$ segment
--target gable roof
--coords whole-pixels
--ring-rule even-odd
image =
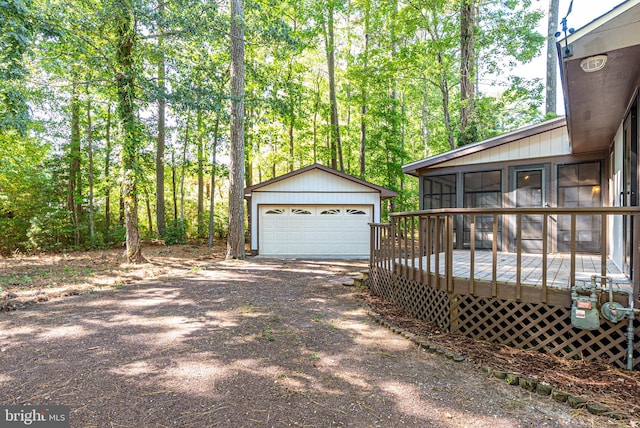
[[[381,199],[387,199],[397,196],[397,192],[391,190],[374,184],[360,179],[350,175],[316,163],[308,166],[271,179],[255,185],[244,188],[244,194],[245,198],[250,198],[252,192],[281,181],[289,179],[296,176],[310,171],[317,170],[332,174],[336,176],[370,188],[381,193]]]
[[[482,141],[468,145],[437,155],[433,156],[407,164],[402,167],[403,172],[410,175],[419,176],[419,170],[437,165],[454,159],[472,154],[539,134],[563,127],[567,124],[564,117],[558,117],[538,124],[528,126]]]
[[[640,0],[628,0],[620,5],[559,41],[557,45],[570,143],[573,153],[584,153],[605,150],[611,144],[640,80]],[[603,69],[587,73],[580,66],[584,59],[605,54],[607,59]],[[565,45],[570,51],[565,54]]]

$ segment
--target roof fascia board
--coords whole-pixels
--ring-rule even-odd
[[[605,24],[615,18],[639,4],[640,4],[640,0],[629,0],[616,6],[611,10],[603,15],[595,19],[566,37],[567,38],[561,40],[563,46],[565,43],[570,45],[582,38],[592,33]],[[569,57],[564,59],[565,61],[573,58]],[[623,49],[624,46],[618,47]]]

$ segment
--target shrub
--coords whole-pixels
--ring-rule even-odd
[[[165,228],[164,235],[163,237],[166,245],[171,245],[182,244],[186,243],[186,230],[187,228],[185,222],[176,221],[168,224]]]

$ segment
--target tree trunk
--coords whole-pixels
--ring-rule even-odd
[[[398,125],[400,121],[398,114],[398,82],[396,69],[392,68],[393,74],[390,82],[392,87],[391,94],[391,123],[389,123],[387,117],[387,123],[391,131],[391,136],[388,142],[393,144],[394,150],[387,150],[391,158],[387,163],[388,177],[387,183],[394,189],[397,188],[397,177],[392,167],[394,165],[402,164],[402,160],[397,158],[398,154],[398,148],[402,150],[401,143],[399,148],[398,146],[398,138],[399,134]],[[395,63],[397,53],[399,49],[398,37],[396,31],[398,16],[398,0],[391,0],[392,10],[389,26],[390,28],[391,50],[390,54],[392,63]],[[391,204],[394,212],[395,210],[396,198],[392,198]]]
[[[149,236],[153,236],[153,213],[151,207],[151,199],[149,193],[145,185],[145,187],[144,191],[147,213],[147,219],[149,226]]]
[[[185,139],[183,147],[180,183],[180,224],[183,228],[185,224],[184,214],[185,187],[185,180],[186,158],[187,150],[189,138],[189,121],[190,119],[189,112],[187,112],[187,119],[185,133]]]
[[[289,91],[289,116],[290,114],[288,130],[289,142],[289,172],[292,172],[294,169],[294,137],[295,115],[295,100],[293,96],[293,91]],[[292,67],[293,59],[288,60],[288,71],[286,84],[290,87],[293,77],[293,71]]]
[[[165,76],[166,78],[164,47],[164,37],[158,37],[158,69],[157,73],[159,94],[157,102],[158,106],[157,138],[156,155],[156,220],[158,237],[162,239],[165,229],[165,216],[164,173],[164,162],[166,138],[165,121],[165,113],[166,109],[165,96]],[[161,20],[163,18],[165,5],[164,0],[159,0],[158,5],[158,12]]]
[[[366,121],[367,115],[368,76],[369,48],[370,18],[370,1],[366,1],[364,15],[364,31],[363,72],[363,78],[361,92],[362,96],[361,101],[361,113],[360,136],[359,160],[360,178],[364,179],[366,175],[366,151],[367,129]]]
[[[476,0],[462,0],[460,14],[460,56],[461,60],[460,67],[460,132],[459,145],[463,145],[471,143],[476,140],[475,107],[475,86],[474,82],[476,71],[475,33],[476,19]]]
[[[80,119],[80,102],[78,98],[76,85],[74,83],[71,102],[71,136],[68,148],[69,150],[69,169],[67,195],[67,208],[70,213],[72,222],[74,229],[74,245],[79,247],[80,241],[80,221],[81,199],[82,198],[80,186],[81,162],[81,150],[80,127],[79,123]]]
[[[456,148],[453,130],[453,127],[451,121],[449,107],[449,89],[448,82],[445,76],[441,74],[439,77],[439,87],[441,92],[443,112],[447,137],[451,150],[454,150]],[[439,65],[443,67],[442,53],[438,53],[437,57]]]
[[[314,164],[317,163],[318,154],[317,133],[318,135],[317,128],[317,120],[319,111],[320,101],[320,82],[321,76],[318,74],[315,81],[315,88],[316,90],[314,106],[313,123],[313,160]]]
[[[92,140],[93,136],[91,110],[91,100],[89,96],[87,103],[87,147],[89,166],[89,172],[88,176],[89,182],[89,230],[92,246],[94,243],[95,232],[94,223],[94,176],[93,169],[94,171],[93,154],[93,142]],[[87,85],[87,96],[89,91]]]
[[[253,114],[252,110],[249,108],[246,115],[245,119],[245,178],[246,186],[251,186],[253,183],[253,153],[260,153],[259,148],[259,139],[255,140],[259,150],[254,151],[253,145],[253,141],[254,141],[251,137],[251,133],[246,131],[251,129],[252,124],[251,123],[252,114]],[[216,123],[218,119],[216,116]]]
[[[231,29],[230,33],[231,39],[230,45],[231,63],[230,71],[231,79],[231,118],[229,192],[229,217],[226,259],[245,259],[244,206],[244,90],[245,69],[244,60],[245,54],[244,49],[244,7],[243,0],[231,0]]]
[[[330,119],[331,125],[331,167],[337,170],[339,165],[340,171],[344,171],[344,167],[342,153],[342,147],[340,137],[340,132],[337,100],[335,82],[335,52],[334,29],[334,17],[333,0],[329,0],[328,9],[327,23],[325,31],[325,43],[328,69],[331,113]]]
[[[173,216],[174,222],[174,226],[177,227],[178,221],[178,216],[177,193],[177,181],[176,172],[175,153],[175,149],[176,148],[172,147],[171,155],[172,175],[172,188],[173,204],[174,218]]]
[[[558,27],[559,0],[550,0],[549,2],[547,44],[547,61],[546,66],[547,70],[546,79],[546,115],[555,114],[556,112],[557,72],[557,56],[555,40],[555,33]]]
[[[197,156],[198,168],[197,172],[198,176],[198,190],[197,199],[198,205],[197,210],[197,235],[199,239],[204,237],[205,230],[204,195],[204,149],[203,136],[204,132],[203,128],[202,111],[198,108],[197,117]]]
[[[212,151],[212,159],[211,182],[210,198],[209,221],[209,229],[208,246],[213,249],[214,241],[215,212],[215,184],[216,162],[216,156],[218,140],[219,121],[220,121],[219,115],[217,113],[214,128],[214,137]]]
[[[110,196],[112,184],[110,173],[111,155],[111,149],[112,151],[111,142],[111,107],[110,103],[107,107],[107,115],[105,143],[106,144],[105,153],[105,164],[104,173],[106,185],[105,194],[105,240],[108,238],[111,220],[110,215]]]
[[[119,223],[120,227],[125,227],[125,209],[124,194],[124,190],[122,186],[120,186],[119,191]]]
[[[118,98],[118,111],[123,133],[122,162],[126,237],[126,256],[130,263],[139,263],[143,261],[138,224],[138,215],[137,174],[141,137],[136,117],[137,108],[135,104],[135,71],[133,53],[136,35],[133,12],[128,1],[124,0],[118,0],[114,6],[116,35],[116,66],[118,70],[116,77],[116,86]]]
[[[429,98],[428,100],[429,92],[429,85],[427,79],[425,78],[424,88],[421,112],[421,132],[424,157],[429,157]]]

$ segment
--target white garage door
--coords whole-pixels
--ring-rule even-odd
[[[368,225],[372,220],[372,207],[352,206],[295,206],[264,206],[260,207],[259,230],[259,254],[274,256],[368,256],[370,229]]]

